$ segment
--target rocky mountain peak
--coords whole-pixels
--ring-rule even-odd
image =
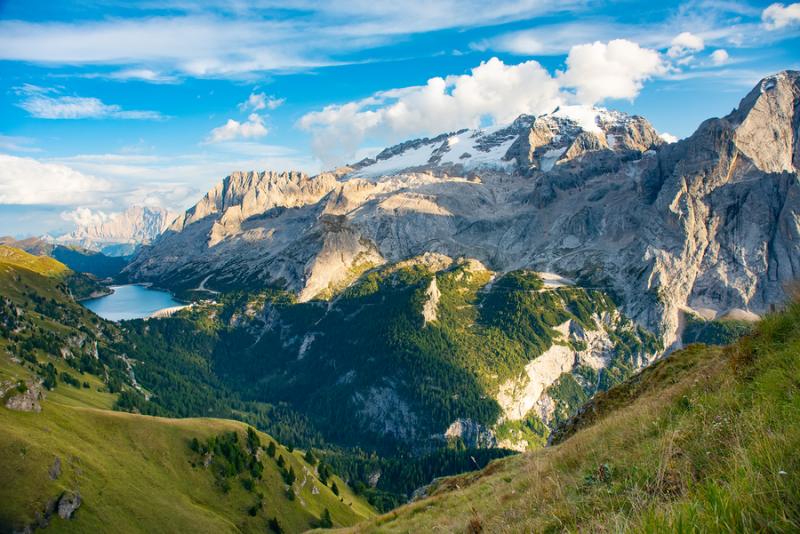
[[[72,232],[54,239],[54,242],[61,244],[73,244],[92,250],[100,250],[107,246],[120,244],[133,245],[150,243],[158,237],[168,226],[175,215],[164,208],[134,205],[121,212],[107,215],[101,213],[99,219],[87,224],[80,225]]]
[[[735,142],[739,150],[751,159],[758,168],[766,172],[794,172],[800,167],[800,71],[783,71],[772,76],[764,78],[756,86],[741,102],[738,108],[725,118],[735,127]]]
[[[294,207],[317,201],[335,186],[336,180],[332,174],[324,173],[312,178],[304,173],[295,171],[278,172],[270,171],[237,171],[232,173],[208,192],[197,204],[175,220],[169,230],[178,232],[189,225],[209,217],[217,217],[221,226],[236,227],[240,222],[252,216],[264,213],[272,209]]]
[[[454,174],[491,169],[527,175],[537,172],[549,172],[568,151],[567,161],[591,150],[630,150],[644,152],[663,143],[655,130],[644,118],[590,106],[562,106],[549,113],[538,116],[523,114],[510,123],[484,128],[462,130],[404,142],[386,149],[373,158],[367,158],[350,166],[349,177],[376,178],[406,172],[419,171]]]

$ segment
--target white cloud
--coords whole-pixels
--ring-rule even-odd
[[[65,165],[50,163],[43,163],[34,159],[0,154],[0,204],[17,204],[28,205],[39,204],[66,205],[93,200],[101,193],[111,188],[109,182],[77,171]]]
[[[787,5],[780,3],[774,3],[767,7],[762,13],[762,19],[764,27],[769,30],[777,30],[800,22],[800,3],[795,3]]]
[[[678,141],[677,137],[667,132],[664,132],[659,134],[660,138],[667,143],[674,143]]]
[[[42,149],[30,145],[34,143],[34,140],[30,138],[21,136],[9,136],[0,134],[0,150],[14,152],[41,152]]]
[[[690,32],[682,32],[673,39],[667,53],[672,58],[677,58],[685,56],[695,52],[702,51],[705,47],[705,43],[703,38]]]
[[[286,99],[269,96],[264,93],[258,93],[252,92],[245,102],[243,102],[238,106],[241,111],[248,111],[246,110],[258,111],[266,109],[273,110],[277,108],[285,102]]]
[[[466,127],[477,127],[485,117],[495,122],[507,122],[522,113],[551,111],[559,103],[558,84],[538,62],[530,61],[508,66],[495,57],[475,67],[466,75],[431,78],[425,85],[381,92],[361,101],[328,106],[321,110],[306,114],[299,121],[300,127],[312,132],[312,146],[316,155],[326,164],[330,165],[341,162],[341,158],[351,156],[367,135],[389,140],[411,135],[446,131]]]
[[[312,148],[316,156],[327,166],[335,165],[354,155],[357,149],[366,138],[389,142],[413,135],[427,135],[490,123],[507,123],[523,113],[538,114],[551,111],[559,105],[577,100],[582,103],[594,104],[609,98],[634,99],[647,79],[666,70],[658,53],[626,40],[614,40],[606,44],[598,42],[573,47],[566,61],[568,69],[554,77],[535,60],[509,65],[496,58],[482,63],[464,75],[431,78],[425,85],[401,88],[377,93],[363,100],[328,106],[303,116],[297,124],[312,135]]]
[[[107,78],[124,81],[131,80],[143,81],[156,84],[169,84],[179,82],[178,78],[145,68],[132,68],[128,69],[124,69],[110,73]]]
[[[562,86],[575,89],[575,95],[578,101],[585,104],[593,104],[608,99],[627,99],[631,100],[637,96],[645,81],[656,75],[664,73],[666,68],[661,57],[656,51],[644,48],[630,41],[617,39],[606,44],[599,42],[575,46],[571,50],[566,60],[567,70],[559,74],[558,79]]]
[[[65,211],[60,214],[61,219],[72,223],[79,227],[95,226],[103,223],[111,219],[112,215],[100,210],[93,210],[87,207],[79,207],[70,211]]]
[[[713,64],[719,66],[726,64],[730,59],[729,55],[727,51],[723,49],[718,49],[711,53],[710,58]]]
[[[548,56],[566,54],[575,45],[598,41],[607,41],[617,38],[627,39],[652,48],[665,48],[670,44],[673,34],[668,29],[661,26],[638,24],[621,24],[602,19],[587,19],[539,26],[535,28],[509,32],[487,40],[471,43],[470,47],[477,51],[493,50],[510,53],[521,56],[542,55]]]
[[[157,111],[126,110],[117,105],[104,104],[100,99],[92,97],[66,96],[51,96],[56,90],[49,88],[43,88],[26,84],[15,91],[24,97],[17,105],[28,112],[32,117],[46,119],[103,119],[107,118],[116,119],[158,120],[166,118]]]
[[[371,48],[391,42],[398,36],[452,28],[460,29],[530,19],[556,11],[568,11],[583,4],[583,0],[516,0],[490,6],[482,0],[409,0],[405,2],[369,2],[362,0],[347,0],[335,2],[311,2],[307,0],[292,0],[284,2],[213,2],[203,5],[180,1],[158,3],[176,16],[144,16],[73,22],[28,22],[16,20],[0,20],[0,59],[56,65],[106,65],[199,77],[241,77],[256,72],[308,68],[335,64],[344,53]],[[149,15],[159,11],[146,1],[143,6],[131,5],[131,9],[150,7]]]
[[[239,138],[254,138],[266,136],[268,131],[263,122],[263,118],[255,113],[251,113],[246,122],[240,122],[230,118],[224,125],[213,129],[207,139],[207,142],[214,143],[233,140]]]

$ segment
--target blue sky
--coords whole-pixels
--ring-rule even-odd
[[[126,2],[99,0],[35,2],[0,1],[0,233],[18,235],[65,231],[77,220],[93,220],[137,203],[184,210],[233,169],[297,169],[312,173],[364,157],[405,138],[507,121],[521,113],[544,113],[561,104],[597,105],[647,116],[659,132],[679,137],[689,136],[703,119],[728,113],[761,77],[785,69],[800,69],[800,4],[711,0],[687,2],[624,2],[526,0],[502,2],[440,0],[311,2],[150,0]]]

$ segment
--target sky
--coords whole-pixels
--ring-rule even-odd
[[[688,137],[704,119],[727,114],[761,78],[784,69],[800,69],[800,4],[719,0],[649,2],[574,0],[523,0],[495,2],[480,0],[333,1],[215,0],[50,1],[0,0],[0,234],[19,236],[66,232],[78,224],[101,220],[134,204],[185,210],[233,170],[299,170],[312,174],[364,158],[405,139],[509,122],[522,113],[543,114],[565,104],[595,105],[646,116],[666,140]]]

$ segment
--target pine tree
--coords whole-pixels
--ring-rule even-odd
[[[270,457],[274,457],[276,453],[276,446],[274,442],[270,440],[270,442],[267,449],[267,453]]]
[[[331,488],[334,494],[338,496],[339,494],[339,489],[336,483],[334,481],[331,487]]]
[[[260,440],[256,432],[252,427],[247,427],[247,446],[250,451],[255,454],[255,453],[261,445]]]
[[[325,508],[322,515],[320,519],[320,528],[332,528],[333,524],[331,516],[328,508]]]
[[[294,467],[290,467],[289,469],[283,477],[283,479],[287,484],[291,486],[297,478],[297,477],[294,473]]]
[[[277,517],[273,517],[268,521],[268,525],[271,530],[276,534],[283,534],[283,528],[281,527]]]

